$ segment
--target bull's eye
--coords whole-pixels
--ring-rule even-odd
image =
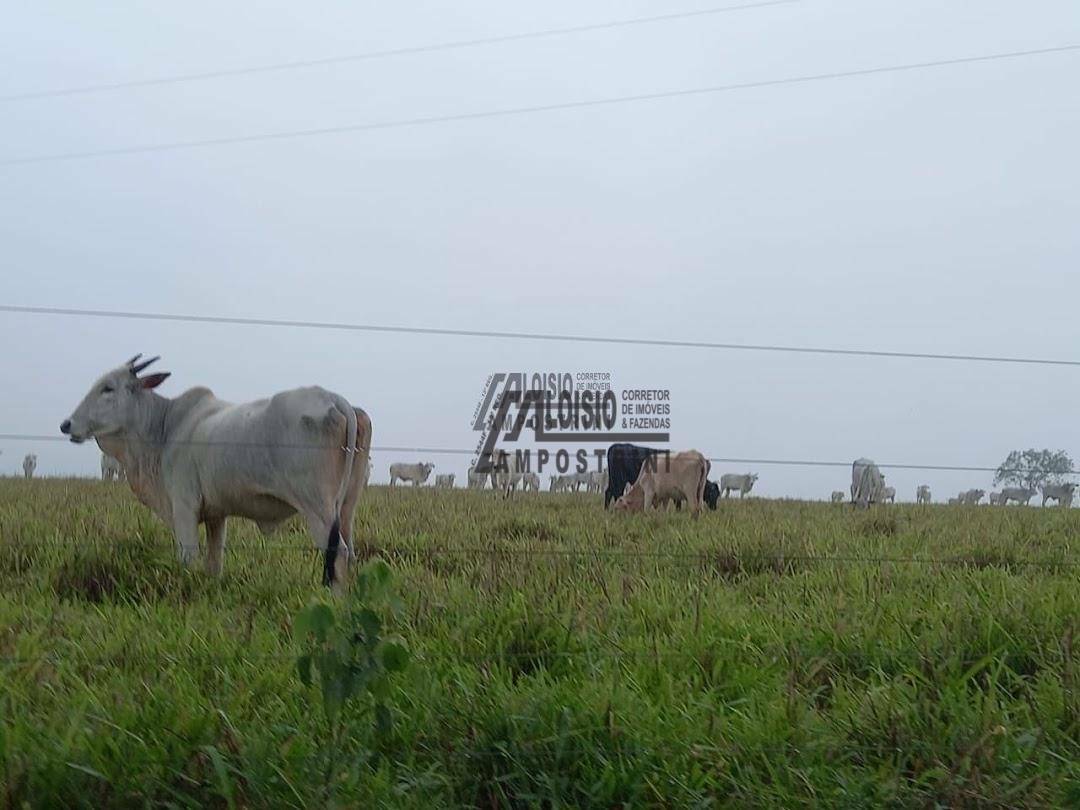
[[[113,393],[115,389],[110,385],[104,385],[102,388],[102,394],[108,394]]]

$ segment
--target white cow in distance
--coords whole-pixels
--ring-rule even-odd
[[[895,504],[896,491],[894,487],[888,486],[882,488],[881,503],[891,503]]]
[[[100,463],[102,480],[107,482],[124,480],[124,471],[122,466],[118,460],[106,454],[102,453]]]
[[[917,487],[916,498],[916,504],[930,504],[932,499],[931,496],[931,488],[927,485],[924,484]]]
[[[397,463],[389,465],[390,486],[394,486],[397,480],[404,482],[410,482],[414,487],[424,484],[435,467],[433,463],[425,462],[423,463]]]
[[[488,481],[490,476],[486,473],[480,473],[476,471],[475,466],[469,468],[467,475],[467,487],[470,489],[483,489]]]
[[[181,562],[190,566],[199,554],[199,522],[206,524],[208,572],[221,574],[228,516],[251,518],[265,534],[298,512],[305,520],[314,546],[324,552],[323,582],[329,586],[342,581],[348,569],[354,512],[361,490],[361,476],[352,474],[357,465],[366,464],[371,444],[371,422],[366,413],[337,394],[318,387],[296,388],[252,403],[234,404],[217,399],[208,388],[196,387],[171,400],[155,392],[169,376],[168,372],[139,376],[157,357],[140,363],[138,356],[99,378],[60,429],[76,444],[94,438],[103,452],[120,460],[134,494],[173,529]]]
[[[851,496],[852,503],[862,508],[868,508],[870,504],[881,502],[884,488],[884,478],[874,461],[866,458],[860,458],[853,463],[852,470]]]
[[[1019,504],[1025,506],[1029,505],[1031,499],[1037,494],[1036,490],[1019,487],[1006,487],[1001,492],[1003,506],[1008,504],[1011,500]]]
[[[598,471],[591,471],[587,473],[587,483],[586,488],[587,492],[600,493],[606,489],[608,477],[606,472]]]
[[[978,505],[985,494],[985,491],[980,489],[972,489],[961,493],[959,495],[961,503],[965,505]]]
[[[752,487],[759,477],[757,474],[725,474],[721,476],[720,483],[721,497],[730,497],[733,491],[740,491],[740,498],[742,498],[751,491]]]
[[[502,492],[504,497],[509,498],[521,482],[523,476],[527,470],[524,458],[504,450],[494,451],[492,458],[493,468],[493,484],[496,492]]]
[[[830,501],[834,504],[843,503],[845,499],[845,493],[842,491],[833,491],[831,494]]]
[[[1042,487],[1042,494],[1043,496],[1042,505],[1045,506],[1048,500],[1054,500],[1061,506],[1066,508],[1070,507],[1077,484],[1073,483],[1064,483],[1060,484],[1047,484]]]
[[[988,497],[989,505],[993,506],[1004,505],[1005,501],[1005,497],[1003,492],[999,492],[991,491]]]
[[[25,456],[23,462],[22,467],[25,479],[29,480],[33,477],[37,464],[37,455],[30,453]]]
[[[441,474],[436,476],[434,486],[441,489],[453,489],[454,486],[455,474],[451,473],[452,474]]]
[[[541,483],[539,475],[534,472],[527,472],[522,477],[522,491],[526,492],[530,491],[535,492],[539,492]]]

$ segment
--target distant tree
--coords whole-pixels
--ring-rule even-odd
[[[994,485],[1003,484],[1023,487],[1032,490],[1038,490],[1043,484],[1060,482],[1075,469],[1073,462],[1066,452],[1062,450],[1057,451],[1029,449],[1012,451],[995,473]]]

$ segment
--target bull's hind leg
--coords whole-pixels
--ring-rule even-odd
[[[353,528],[356,508],[364,488],[362,475],[354,470],[353,477],[349,485],[340,515],[340,530],[342,538],[350,548],[355,548]],[[358,462],[362,460],[358,458]]]

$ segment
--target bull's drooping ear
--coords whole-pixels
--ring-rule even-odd
[[[160,372],[148,375],[138,380],[139,386],[143,389],[149,390],[157,387],[163,383],[171,374],[171,372]]]

